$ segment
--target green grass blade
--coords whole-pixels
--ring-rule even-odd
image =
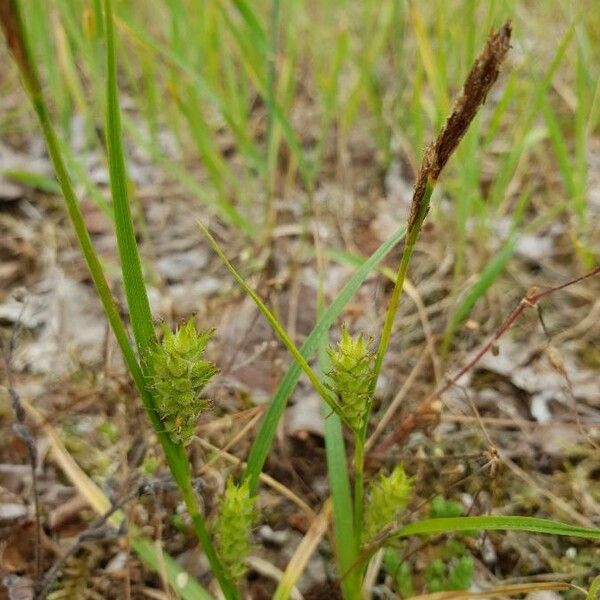
[[[387,536],[387,540],[407,537],[415,535],[433,535],[461,531],[472,531],[477,530],[492,531],[496,530],[507,531],[517,531],[584,538],[592,540],[600,540],[600,529],[595,529],[572,525],[548,519],[522,516],[472,516],[467,517],[441,518],[421,520],[404,526],[397,531]]]
[[[576,76],[576,91],[578,100],[575,112],[575,154],[573,164],[575,175],[575,194],[573,200],[573,210],[576,219],[575,248],[587,269],[591,268],[595,263],[595,258],[590,243],[589,209],[587,199],[588,171],[588,139],[587,128],[588,112],[590,108],[589,100],[587,100],[586,70],[584,53],[580,47],[578,54]]]
[[[587,600],[598,600],[600,597],[600,574],[593,581],[588,591]]]
[[[131,546],[146,565],[157,573],[160,574],[164,573],[173,591],[183,600],[214,600],[212,596],[192,577],[182,568],[174,558],[158,549],[155,543],[147,538],[140,536],[130,538]]]
[[[482,297],[496,280],[501,273],[513,254],[518,238],[517,234],[512,233],[500,249],[486,265],[477,281],[470,288],[454,311],[450,318],[444,334],[443,349],[443,355],[447,352],[453,337],[459,327],[471,312],[478,299]]]
[[[528,104],[529,108],[522,113],[521,124],[517,129],[521,140],[514,145],[503,161],[489,194],[489,202],[492,207],[497,208],[501,205],[506,191],[513,177],[516,168],[523,153],[531,143],[538,141],[532,127],[538,114],[540,105],[551,84],[553,78],[570,44],[575,30],[573,23],[565,33],[558,47],[551,63],[543,77],[538,78],[538,82],[534,87],[532,98]]]
[[[484,136],[483,147],[488,147],[495,138],[496,140],[496,135],[514,97],[517,79],[515,72],[511,74],[507,77],[507,81],[502,92],[499,100],[493,109],[485,128]]]
[[[266,158],[265,189],[266,193],[265,216],[269,228],[275,225],[276,213],[273,206],[273,200],[278,167],[279,134],[275,125],[273,108],[275,104],[278,75],[277,68],[277,59],[279,48],[281,5],[280,0],[273,0],[271,10],[271,39],[268,57],[267,98],[266,151],[265,149]]]
[[[287,333],[277,319],[255,292],[246,282],[229,261],[210,232],[200,222],[198,224],[201,230],[219,257],[238,283],[252,299],[273,329],[305,373],[309,379],[314,388],[325,401],[329,401],[329,394],[315,373],[301,353],[290,338]]]
[[[128,183],[122,141],[116,67],[116,57],[111,0],[105,0],[105,23],[107,58],[107,105],[106,130],[109,170],[115,219],[116,232],[125,292],[127,299],[132,327],[140,355],[143,356],[154,337],[153,323],[134,230],[128,193]]]
[[[235,6],[245,22],[251,34],[253,45],[261,50],[265,55],[268,54],[270,49],[266,34],[258,18],[249,5],[245,0],[232,0]]]
[[[530,191],[526,189],[521,194],[514,209],[511,231],[508,238],[483,269],[480,276],[467,292],[449,317],[442,344],[442,354],[445,355],[449,349],[454,335],[458,328],[469,315],[478,299],[483,296],[500,275],[513,254],[519,237],[518,229],[531,197]],[[535,226],[535,221],[528,226]]]
[[[232,175],[228,172],[229,168],[223,160],[218,150],[216,142],[211,134],[210,129],[202,116],[200,107],[201,105],[199,99],[195,93],[193,86],[188,86],[185,98],[178,98],[178,103],[181,111],[188,123],[190,133],[195,143],[199,155],[216,189],[222,194],[224,181],[229,178],[233,179]]]
[[[60,195],[61,193],[61,188],[56,179],[37,173],[25,170],[14,169],[5,171],[1,174],[9,180],[49,194]]]
[[[245,476],[250,479],[250,493],[255,494],[259,481],[259,477],[276,432],[277,425],[285,409],[287,401],[296,386],[301,373],[300,366],[294,362],[290,367],[278,387],[269,406],[249,454]],[[401,227],[372,254],[358,269],[329,307],[323,314],[301,347],[300,352],[305,359],[309,358],[317,348],[319,341],[338,317],[348,302],[356,292],[369,274],[404,237],[406,227]]]
[[[177,180],[180,184],[210,208],[212,212],[225,221],[237,227],[248,236],[254,231],[249,221],[243,217],[231,202],[220,199],[212,194],[194,179],[192,175],[176,161],[165,157],[155,145],[141,134],[133,121],[124,114],[123,123],[129,135],[144,148],[162,169]]]
[[[134,231],[127,189],[127,178],[122,143],[117,82],[113,18],[111,0],[105,0],[105,25],[107,52],[107,138],[109,168],[115,215],[115,225],[124,285],[133,329],[140,355],[143,357],[154,338],[154,329]],[[195,530],[209,561],[214,574],[227,598],[237,598],[238,594],[226,575],[217,555],[205,525],[191,481],[186,454],[182,446],[174,443],[162,430],[162,426],[159,420],[155,427],[164,450],[170,467],[180,488]]]
[[[157,56],[186,76],[195,87],[199,95],[213,104],[222,116],[231,130],[242,152],[247,156],[254,167],[262,173],[265,167],[264,159],[260,154],[250,138],[247,130],[240,124],[224,101],[208,82],[205,78],[195,71],[179,56],[169,48],[155,41],[149,36],[134,25],[124,17],[119,17],[119,23],[123,28],[126,34],[152,54]]]
[[[253,53],[249,51],[247,39],[228,16],[224,8],[222,7],[225,22],[238,45],[242,59],[246,65],[261,96],[269,108],[269,112],[275,119],[280,127],[284,138],[299,167],[304,183],[309,186],[311,178],[311,167],[306,158],[305,153],[297,136],[291,124],[287,118],[279,103],[269,96],[268,74],[266,69],[260,68],[269,63],[269,45],[265,35],[263,34],[265,49],[260,52],[259,58],[252,60],[251,56]],[[235,0],[239,10],[242,5],[244,20],[251,12],[249,6],[241,1]],[[259,35],[254,26],[250,26],[251,31],[257,40]],[[259,22],[254,15],[249,21]],[[256,47],[251,45],[250,49]]]
[[[34,52],[43,66],[50,97],[52,98],[58,114],[58,120],[63,131],[67,131],[69,117],[73,109],[67,86],[64,83],[57,55],[56,45],[52,40],[53,27],[47,26],[51,21],[51,5],[43,2],[32,2],[23,7],[25,11],[25,22],[29,29],[29,38],[32,42]]]
[[[567,145],[567,141],[561,129],[558,119],[547,98],[543,98],[542,110],[548,130],[549,136],[565,189],[568,201],[573,201],[576,195],[575,186],[574,172],[569,155],[569,151]]]
[[[310,190],[314,189],[315,181],[323,165],[321,160],[328,134],[336,116],[335,112],[338,105],[338,99],[340,76],[343,67],[348,59],[349,49],[349,36],[347,31],[343,31],[337,36],[331,68],[321,84],[324,109],[319,128],[319,133],[313,153],[310,159],[310,177],[308,188]]]
[[[91,178],[85,167],[82,163],[75,155],[69,146],[64,140],[61,140],[61,150],[74,179],[77,183],[83,186],[85,191],[94,203],[103,213],[114,227],[114,213],[112,204],[108,202]]]

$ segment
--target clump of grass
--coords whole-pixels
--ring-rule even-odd
[[[400,465],[388,476],[380,475],[370,487],[365,484],[365,443],[377,382],[388,348],[400,297],[412,255],[426,217],[436,183],[495,82],[510,45],[511,28],[509,22],[491,35],[468,75],[461,94],[436,140],[427,147],[418,173],[406,229],[397,232],[362,266],[330,308],[324,312],[302,348],[298,350],[281,324],[234,268],[205,228],[210,243],[238,282],[254,301],[296,361],[279,386],[255,440],[241,484],[229,480],[211,537],[194,490],[185,448],[194,434],[197,417],[208,406],[201,393],[216,368],[202,357],[210,333],[198,333],[192,320],[173,333],[167,330],[161,345],[156,341],[132,218],[118,99],[114,20],[111,0],[104,0],[104,21],[98,19],[102,10],[95,11],[96,27],[89,31],[96,45],[104,37],[106,53],[106,133],[115,226],[123,280],[135,346],[130,341],[83,220],[62,149],[55,132],[16,0],[0,0],[0,17],[5,36],[39,120],[75,232],[106,313],[172,473],[191,516],[193,526],[225,598],[241,598],[240,585],[254,519],[258,480],[286,402],[302,370],[334,415],[326,423],[327,458],[334,511],[336,554],[344,598],[360,598],[366,560],[377,550],[407,536],[478,530],[517,530],[600,539],[600,532],[544,519],[509,516],[467,517],[435,517],[401,525],[402,510],[409,500],[412,484]],[[278,135],[284,137],[309,190],[314,184],[315,168],[307,163],[294,132],[276,97],[276,81],[271,53],[277,47],[275,36],[269,43],[249,4],[242,0],[234,4],[248,37],[220,4],[203,10],[219,10],[223,20],[211,33],[226,29],[243,57],[242,62],[268,106],[269,126],[266,159],[248,135],[248,116],[240,99],[249,93],[245,83],[236,88],[230,56],[223,55],[228,74],[225,85],[238,91],[228,103],[215,89],[216,79],[209,81],[197,72],[189,45],[182,43],[182,32],[194,32],[177,3],[170,3],[173,51],[140,34],[120,15],[119,22],[151,56],[159,56],[184,78],[171,77],[178,98],[208,98],[235,135],[237,144],[272,193]],[[405,243],[376,353],[362,334],[354,338],[344,329],[341,344],[325,353],[327,331],[371,269],[404,237]],[[200,154],[205,158],[220,201],[213,206],[229,221],[248,231],[248,225],[227,198],[230,193],[244,188],[230,183],[231,175],[222,161],[210,159],[216,152],[210,129],[184,102],[179,102]],[[344,422],[352,431],[354,444],[353,493],[342,428]],[[311,353],[320,348],[322,363],[331,362],[325,382],[309,363]],[[380,111],[375,82],[369,82],[372,104]],[[329,125],[334,111],[332,99],[325,121]],[[368,64],[363,64],[361,77],[368,76]],[[280,21],[278,12],[273,13],[274,24]],[[365,494],[371,499],[365,510]],[[341,62],[345,45],[340,44]],[[333,71],[339,72],[339,60]]]

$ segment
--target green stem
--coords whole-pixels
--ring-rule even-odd
[[[355,472],[354,489],[354,526],[357,546],[360,550],[361,537],[363,526],[364,502],[364,449],[369,419],[369,415],[378,379],[386,352],[389,346],[394,321],[398,308],[400,295],[403,288],[411,257],[424,220],[427,214],[434,185],[434,181],[428,180],[419,204],[419,210],[416,220],[408,232],[406,241],[397,274],[394,288],[390,300],[376,356],[370,396],[371,400],[368,407],[364,427],[355,436],[354,467]]]
[[[288,350],[307,376],[314,388],[324,401],[334,410],[336,410],[329,393],[318,377],[277,319],[252,288],[246,282],[227,258],[222,250],[214,238],[202,223],[198,221],[198,226],[209,242],[214,250],[237,282],[252,299],[259,309]]]
[[[364,466],[365,444],[365,437],[359,432],[355,437],[354,462],[354,528],[356,539],[357,548],[360,548],[363,525],[364,503]]]
[[[155,337],[153,323],[134,230],[128,193],[128,186],[123,147],[117,79],[116,56],[112,4],[111,0],[105,0],[105,25],[107,60],[107,116],[106,120],[108,157],[113,205],[115,213],[116,233],[124,285],[132,325],[140,356],[144,356]],[[180,489],[193,523],[195,531],[209,561],[212,571],[227,599],[235,599],[240,596],[227,575],[208,534],[192,483],[190,469],[185,450],[180,444],[174,444],[163,431],[159,439],[165,452],[169,466]],[[152,422],[157,432],[164,429],[155,412],[153,398],[148,394],[157,423]]]
[[[373,381],[371,389],[372,393],[371,398],[375,391],[377,382],[390,341],[394,321],[398,308],[400,295],[404,284],[410,260],[424,220],[428,211],[431,197],[434,187],[434,182],[428,179],[420,204],[419,212],[416,221],[408,232],[406,241],[398,271],[394,288],[390,300],[375,360]],[[368,423],[368,417],[365,422]]]
[[[204,518],[200,512],[198,502],[194,491],[191,484],[188,489],[182,491],[187,510],[191,517],[195,533],[200,542],[205,552],[214,575],[217,580],[224,595],[227,600],[236,600],[240,597],[239,592],[226,574],[212,542],[210,535],[206,527]]]

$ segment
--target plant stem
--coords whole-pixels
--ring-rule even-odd
[[[198,221],[197,223],[201,231],[206,237],[212,247],[237,282],[252,299],[283,343],[307,376],[314,388],[324,401],[335,410],[331,397],[327,390],[315,372],[308,363],[277,319],[256,293],[246,282],[227,258],[215,239],[204,225]]]
[[[192,485],[190,485],[185,489],[181,490],[187,510],[191,517],[195,533],[201,543],[212,570],[213,574],[219,583],[222,592],[227,600],[236,600],[240,597],[238,591],[234,585],[229,579],[217,554],[208,531],[205,524],[205,520],[200,512],[198,501]]]
[[[364,501],[364,467],[365,445],[365,439],[361,432],[355,435],[354,464],[354,528],[356,539],[357,548],[360,548],[363,525]]]
[[[430,178],[426,184],[417,217],[413,225],[408,232],[406,241],[398,271],[394,288],[390,300],[375,361],[373,381],[371,389],[371,397],[373,397],[383,361],[389,345],[394,321],[398,308],[400,295],[403,287],[411,257],[424,220],[429,208],[430,200],[434,187],[434,183]],[[368,423],[368,417],[365,422]]]
[[[132,220],[128,191],[127,175],[122,137],[117,78],[115,41],[112,4],[111,0],[104,0],[107,65],[107,115],[106,119],[108,158],[116,228],[116,234],[124,285],[132,326],[140,357],[144,357],[155,337],[151,312]],[[207,531],[191,479],[190,468],[184,448],[179,444],[175,444],[163,433],[160,440],[165,452],[169,466],[175,477],[194,525],[194,529],[208,559],[213,573],[226,597],[231,600],[239,597],[237,590],[228,577]],[[142,364],[142,371],[146,377],[150,377],[149,369]],[[159,421],[154,430],[160,431],[164,429]]]
[[[364,425],[362,429],[355,437],[354,468],[355,472],[354,489],[354,518],[357,549],[360,547],[363,524],[364,502],[364,452],[370,411],[383,361],[389,345],[394,321],[398,308],[400,295],[404,284],[411,257],[424,220],[428,212],[432,193],[434,188],[434,181],[428,177],[419,202],[419,210],[409,230],[397,274],[394,288],[390,300],[376,356],[370,393],[371,400],[368,407]]]

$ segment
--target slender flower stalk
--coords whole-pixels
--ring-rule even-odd
[[[429,211],[432,194],[438,179],[445,165],[465,134],[498,77],[501,66],[510,48],[511,28],[510,22],[506,22],[503,27],[489,36],[485,46],[475,61],[465,81],[461,94],[454,104],[452,111],[442,130],[435,141],[426,148],[415,185],[407,227],[406,241],[398,269],[395,283],[388,307],[375,359],[374,370],[371,382],[370,399],[363,429],[360,434],[363,444],[366,437],[370,411],[378,379],[390,341],[401,292],[403,288],[411,258],[424,221]],[[362,524],[363,498],[364,490],[355,480],[355,522]],[[355,454],[355,467],[357,474],[362,474],[365,465],[356,464],[357,457]]]
[[[403,287],[412,253],[428,211],[433,190],[444,167],[462,139],[498,77],[501,66],[510,48],[511,28],[510,22],[506,22],[502,28],[490,35],[482,51],[475,61],[465,81],[461,94],[456,101],[449,117],[435,141],[426,148],[415,185],[407,227],[407,238],[385,320],[375,362],[375,375],[372,385],[373,392],[388,348],[401,291]]]

